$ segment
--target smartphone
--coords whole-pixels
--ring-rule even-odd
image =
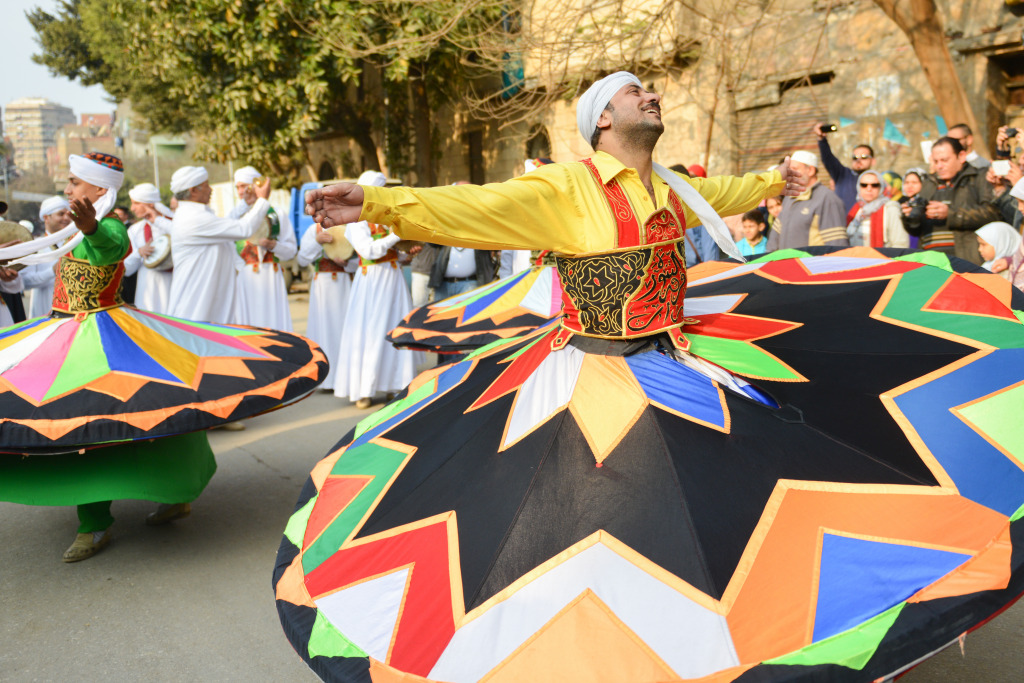
[[[999,177],[1004,177],[1008,175],[1010,170],[1010,160],[994,160],[992,163],[992,169],[994,174]]]

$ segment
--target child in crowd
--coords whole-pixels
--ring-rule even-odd
[[[766,221],[763,214],[760,210],[755,209],[744,213],[742,219],[742,231],[745,237],[735,243],[744,257],[752,257],[766,253],[767,240],[764,234],[767,228]]]
[[[1001,221],[989,223],[975,231],[978,241],[979,252],[984,262],[981,267],[991,270],[995,261],[1011,258],[1021,247],[1022,237],[1010,224]],[[1007,269],[1001,271],[1001,275],[1012,282],[1012,273]]]
[[[775,223],[782,209],[782,196],[774,196],[767,199],[765,203],[768,213],[767,224],[768,228],[775,228]]]

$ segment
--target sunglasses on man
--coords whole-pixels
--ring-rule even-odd
[[[867,154],[854,154],[852,158],[854,159],[852,160],[862,160],[871,159],[873,155]]]

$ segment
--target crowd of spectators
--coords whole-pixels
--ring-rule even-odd
[[[828,140],[829,126],[817,123],[812,130],[817,137],[818,155],[804,149],[791,153],[791,165],[802,175],[808,189],[798,197],[770,198],[763,208],[766,230],[748,232],[749,215],[743,215],[743,236],[737,243],[745,253],[759,254],[755,244],[768,251],[809,246],[865,246],[877,248],[910,248],[942,252],[1002,275],[1024,291],[1024,245],[1021,234],[1024,199],[1024,131],[1002,126],[995,140],[996,160],[985,159],[974,148],[974,135],[969,126],[959,123],[932,144],[928,168],[914,167],[900,173],[877,170],[875,152],[869,144],[856,145],[848,166],[835,155]],[[819,180],[819,167],[829,175],[828,186]]]

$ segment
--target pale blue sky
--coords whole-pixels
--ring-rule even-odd
[[[71,108],[77,118],[83,113],[111,113],[116,105],[107,101],[108,96],[101,86],[83,87],[77,82],[53,75],[44,67],[32,61],[31,55],[39,51],[35,33],[25,16],[26,11],[35,7],[41,7],[54,14],[57,3],[53,0],[0,0],[0,24],[3,28],[4,58],[0,64],[0,106],[6,107],[7,103],[18,98],[39,96]]]

